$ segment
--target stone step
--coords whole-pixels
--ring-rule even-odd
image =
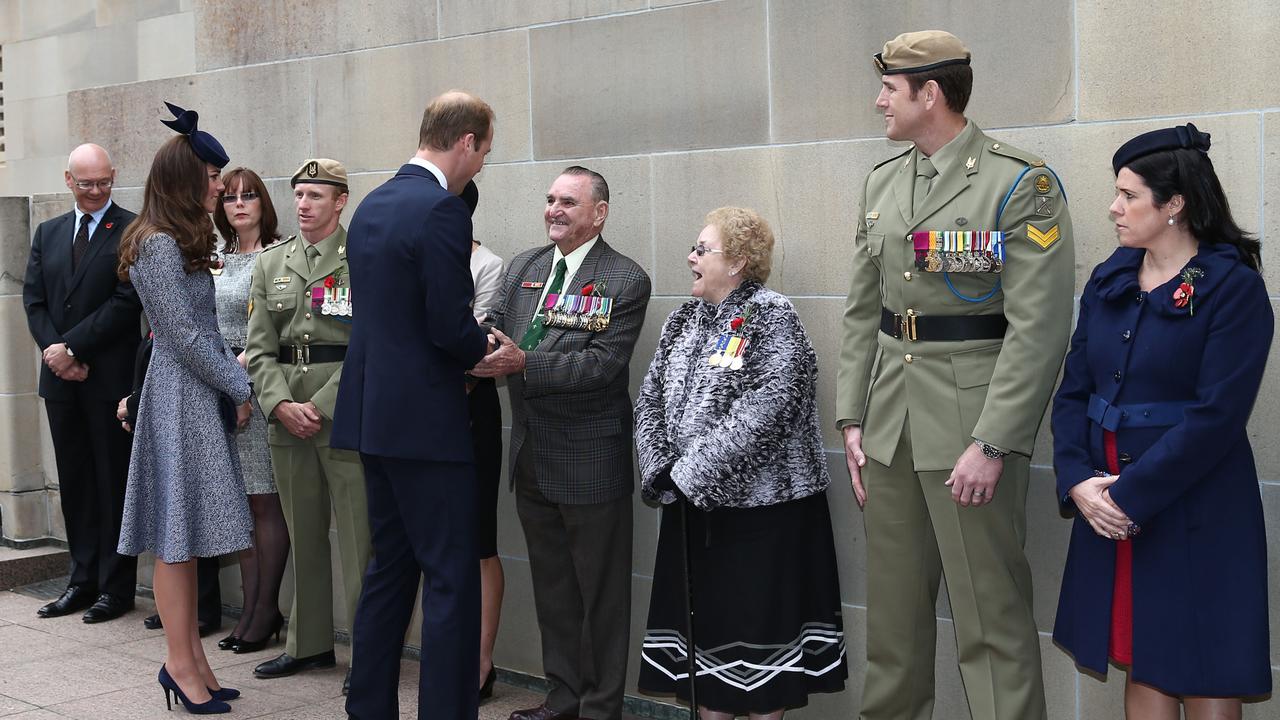
[[[0,591],[6,590],[66,575],[69,567],[69,554],[65,549],[54,546],[46,546],[18,549],[0,545]]]

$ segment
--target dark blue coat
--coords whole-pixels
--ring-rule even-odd
[[[464,374],[486,354],[487,334],[476,324],[470,306],[474,291],[470,267],[472,227],[469,210],[463,200],[447,191],[426,168],[406,163],[394,177],[370,193],[359,205],[348,230],[347,253],[352,285],[358,295],[350,342],[338,393],[330,445],[379,456],[439,462],[472,462],[473,457]]]
[[[1068,489],[1106,467],[1102,442],[1104,426],[1115,431],[1121,470],[1110,496],[1142,530],[1133,541],[1133,679],[1177,695],[1240,696],[1270,692],[1266,541],[1258,478],[1245,427],[1259,389],[1273,333],[1273,314],[1261,276],[1240,262],[1234,246],[1203,244],[1187,267],[1200,268],[1191,305],[1177,309],[1172,296],[1183,279],[1179,276],[1145,294],[1139,291],[1137,275],[1146,251],[1122,247],[1095,270],[1082,295],[1078,322],[1053,408],[1054,460],[1059,496],[1069,507]],[[1084,667],[1106,674],[1116,543],[1098,536],[1081,516],[1074,521],[1053,636]]]

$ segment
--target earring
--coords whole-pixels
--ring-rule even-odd
[[[736,276],[738,273],[738,271],[736,270],[731,270],[729,273],[730,276]]]
[[[1170,215],[1167,222],[1169,226],[1174,226],[1175,224],[1175,215]]]

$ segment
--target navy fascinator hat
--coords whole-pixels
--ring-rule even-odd
[[[1112,164],[1114,173],[1118,174],[1120,170],[1139,158],[1156,152],[1183,148],[1194,149],[1206,154],[1210,148],[1210,134],[1199,131],[1194,124],[1188,123],[1186,125],[1152,131],[1136,136],[1122,145],[1113,156]]]
[[[217,139],[207,132],[197,129],[198,113],[193,110],[187,110],[168,102],[164,102],[169,110],[174,114],[175,118],[171,120],[161,120],[162,123],[180,134],[187,136],[193,150],[200,159],[221,169],[229,163],[229,158],[223,147]]]

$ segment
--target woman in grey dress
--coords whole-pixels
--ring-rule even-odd
[[[242,654],[263,649],[273,634],[278,638],[283,619],[277,599],[290,548],[290,540],[272,472],[266,419],[255,395],[248,425],[237,438],[240,463],[253,519],[253,546],[239,553],[239,562],[243,593],[243,610],[235,629],[218,643],[220,648]],[[212,218],[223,241],[221,249],[223,268],[213,270],[219,329],[238,357],[246,345],[250,282],[254,264],[261,250],[280,239],[276,212],[261,177],[250,169],[238,167],[222,175],[225,192]]]
[[[204,714],[230,711],[226,702],[240,693],[220,686],[210,668],[199,640],[196,610],[197,585],[194,558],[237,552],[250,545],[251,522],[233,432],[249,418],[250,378],[218,331],[210,266],[214,264],[215,238],[209,217],[224,190],[219,169],[227,163],[225,152],[213,137],[196,129],[196,113],[171,106],[178,119],[164,122],[182,134],[164,143],[155,156],[145,184],[142,210],[122,240],[119,252],[121,276],[132,280],[153,328],[154,346],[139,403],[119,548],[120,553],[136,555],[148,550],[155,554],[154,591],[167,642],[166,660],[158,675],[168,703],[171,692],[192,712]]]

